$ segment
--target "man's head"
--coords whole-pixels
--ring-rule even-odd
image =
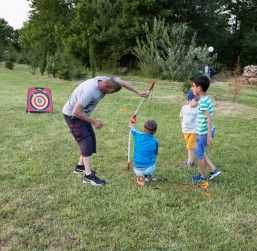
[[[157,129],[157,123],[153,120],[147,120],[144,124],[144,130],[149,133],[151,134],[155,134],[155,133]]]
[[[209,79],[205,76],[201,76],[197,78],[193,81],[192,88],[193,93],[197,96],[203,92],[205,93],[208,90],[210,83]]]
[[[121,81],[121,79],[119,78],[115,78],[113,77],[105,81],[105,85],[104,90],[105,88],[104,92],[109,94],[117,92],[122,88]]]

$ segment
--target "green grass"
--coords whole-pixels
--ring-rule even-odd
[[[137,126],[141,127],[145,118],[153,117],[158,123],[158,136],[160,144],[156,176],[160,179],[143,187],[136,187],[134,174],[125,170],[127,147],[128,126],[129,119],[140,101],[138,97],[124,90],[116,94],[107,96],[98,106],[93,115],[105,122],[105,127],[96,131],[98,151],[93,158],[93,166],[99,175],[109,182],[106,186],[98,188],[83,184],[80,176],[73,174],[73,165],[77,162],[79,151],[64,121],[61,111],[63,105],[78,82],[63,81],[31,74],[25,66],[17,66],[13,71],[0,67],[0,84],[1,88],[0,103],[1,114],[0,163],[0,250],[7,250],[177,250],[257,250],[257,217],[256,186],[257,160],[256,122],[257,114],[257,88],[252,86],[247,87],[236,104],[231,103],[232,97],[227,84],[222,85],[213,83],[208,92],[218,101],[225,102],[235,108],[240,104],[240,110],[236,113],[222,113],[222,105],[217,108],[215,119],[217,134],[213,147],[209,151],[210,157],[223,169],[223,174],[210,184],[208,191],[212,197],[205,196],[204,191],[189,184],[190,178],[197,170],[183,168],[180,164],[186,154],[178,116],[183,100],[178,83],[158,80],[152,99],[142,105]],[[29,114],[25,113],[27,87],[40,86],[52,88],[54,112],[50,114]],[[150,79],[126,75],[126,80],[130,80],[141,90],[148,89]],[[128,107],[128,114],[122,111],[123,107]]]

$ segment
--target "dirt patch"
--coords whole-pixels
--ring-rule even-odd
[[[159,100],[161,102],[173,104],[178,104],[183,105],[183,102],[185,102],[185,98],[179,96],[173,95],[175,96],[155,96],[155,98]]]
[[[215,115],[229,117],[235,117],[243,115],[247,115],[249,117],[257,117],[257,108],[246,106],[247,105],[232,102],[224,101],[214,100],[214,107]],[[155,97],[160,102],[168,104],[179,105],[181,106],[186,103],[184,98],[179,96],[161,96]]]
[[[218,115],[224,116],[235,117],[241,115],[247,115],[253,117],[257,117],[257,109],[252,107],[248,107],[248,106],[236,103],[224,101],[214,101],[215,113]]]

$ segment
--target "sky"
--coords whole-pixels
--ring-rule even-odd
[[[0,18],[4,18],[8,23],[11,26],[15,29],[19,29],[23,26],[23,22],[27,21],[28,19],[28,13],[30,9],[29,7],[29,3],[25,0],[0,0]]]

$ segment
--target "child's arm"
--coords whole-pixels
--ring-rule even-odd
[[[135,127],[136,125],[137,124],[133,123],[130,122],[128,126],[129,126],[130,130],[131,133],[134,138],[139,132],[137,128]]]
[[[130,122],[128,126],[129,126],[130,129],[135,127],[135,125],[137,124],[133,123]]]
[[[208,127],[207,139],[207,143],[208,145],[212,145],[213,144],[212,133],[212,118],[209,112],[207,111],[205,111],[205,115],[207,119]]]
[[[183,108],[182,106],[179,116],[181,120],[181,124],[183,120]]]
[[[158,149],[159,147],[158,144],[158,140],[156,143],[156,148],[155,155],[159,154],[158,153]]]

